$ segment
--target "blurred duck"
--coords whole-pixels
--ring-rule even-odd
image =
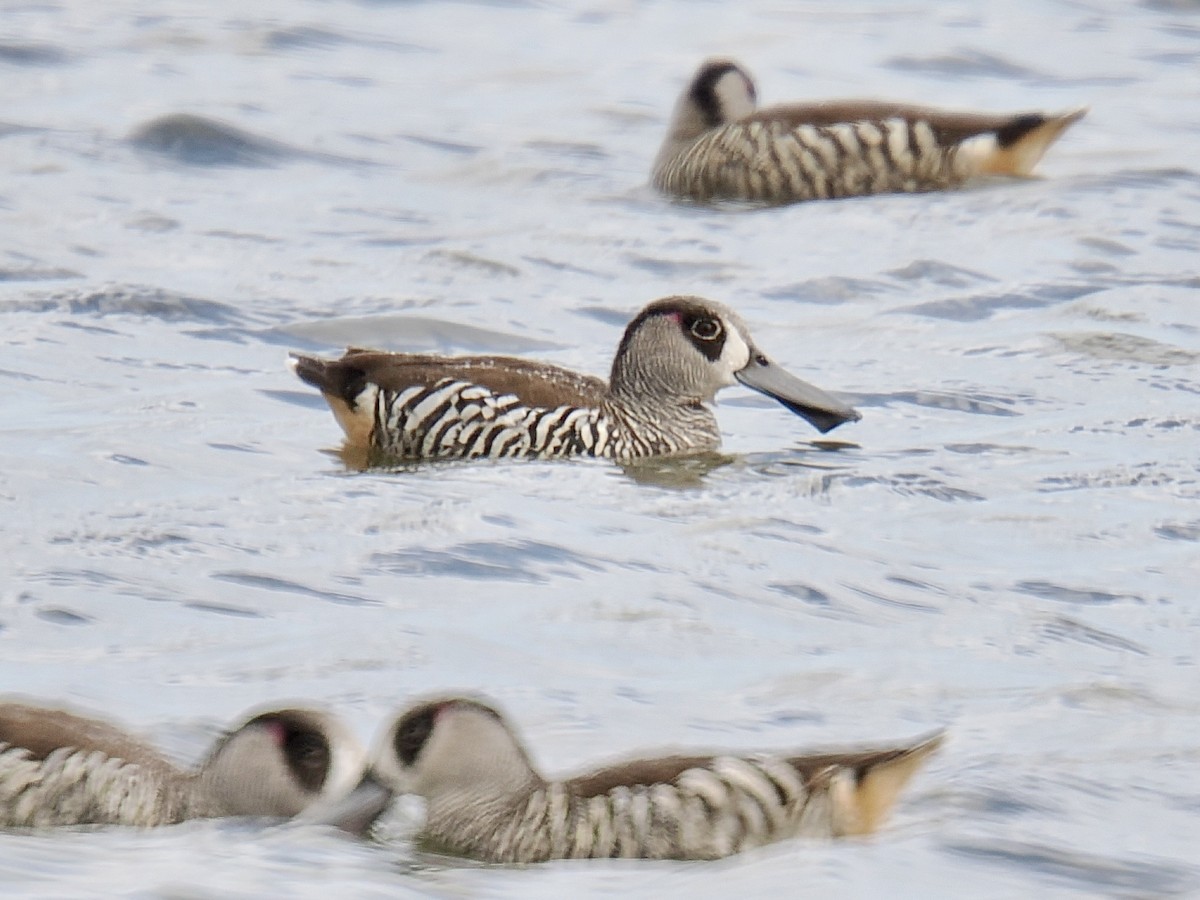
[[[986,114],[948,111],[873,100],[830,101],[756,108],[756,87],[747,72],[732,60],[715,59],[704,62],[676,104],[666,138],[653,165],[652,182],[666,195],[698,201],[733,200],[775,204],[896,192],[921,192],[955,188],[976,177],[992,175],[1028,177],[1049,146],[1087,110],[1080,108],[1059,114]]]
[[[567,779],[551,780],[540,774],[513,728],[490,703],[466,697],[446,697],[413,705],[389,724],[377,747],[369,774],[357,791],[372,805],[381,789],[421,796],[426,802],[426,820],[419,839],[429,848],[492,862],[527,863],[569,858],[716,859],[779,840],[797,837],[828,838],[871,833],[881,825],[906,783],[942,742],[941,734],[880,750],[856,750],[803,755],[694,755],[636,759]]]
[[[0,827],[34,827],[76,825],[164,826],[190,819],[236,816],[289,817],[301,815],[319,817],[323,808],[343,798],[360,779],[366,762],[365,751],[339,721],[327,713],[299,707],[260,712],[218,740],[200,766],[192,772],[181,770],[152,747],[108,723],[62,710],[4,701],[0,705]]]

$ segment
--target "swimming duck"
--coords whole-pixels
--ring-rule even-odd
[[[397,794],[415,794],[426,800],[426,820],[419,839],[430,848],[492,862],[525,863],[571,858],[715,859],[792,836],[827,838],[870,833],[881,825],[906,783],[943,740],[941,734],[887,749],[842,751],[803,755],[691,755],[636,759],[566,779],[548,779],[539,773],[512,727],[490,703],[469,697],[445,697],[416,704],[399,715],[382,734],[362,791],[371,795],[381,785]]]
[[[734,200],[776,204],[894,192],[921,192],[959,187],[971,178],[987,175],[1028,176],[1049,146],[1072,124],[1086,113],[1085,107],[1062,113],[987,114],[956,112],[881,101],[846,100],[756,108],[756,91],[752,79],[738,63],[724,59],[706,60],[678,100],[664,142],[652,167],[653,184],[669,196],[699,201]]]
[[[342,799],[360,779],[366,763],[366,752],[337,719],[316,709],[288,708],[260,712],[218,740],[196,771],[184,772],[153,748],[111,724],[71,712],[16,702],[0,702],[0,827],[33,827],[96,824],[100,825],[161,826],[190,819],[235,816],[291,817],[303,814],[317,816],[324,805]]]
[[[498,356],[446,357],[352,349],[335,361],[294,353],[288,363],[302,380],[320,389],[346,434],[348,447],[379,453],[387,458],[412,460],[493,457],[559,458],[580,455],[626,460],[715,450],[721,438],[710,404],[719,389],[739,382],[772,397],[823,432],[860,417],[857,412],[829,394],[785,372],[757,349],[741,319],[724,305],[696,297],[676,296],[650,303],[629,323],[615,355],[609,382],[549,364]]]

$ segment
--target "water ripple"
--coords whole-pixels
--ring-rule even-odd
[[[1019,411],[1012,408],[1017,402],[1028,403],[1030,398],[1007,398],[928,391],[901,391],[882,394],[867,393],[854,396],[854,405],[864,407],[885,407],[894,402],[906,403],[925,408],[950,410],[980,415],[1008,417],[1022,415]]]
[[[1145,599],[1137,595],[1112,593],[1104,590],[1085,588],[1073,588],[1047,581],[1020,581],[1013,586],[1016,591],[1044,599],[1073,604],[1089,605],[1114,603],[1127,601],[1142,604],[1146,603]]]
[[[1038,872],[1053,882],[1097,892],[1109,896],[1121,895],[1139,897],[1188,895],[1200,889],[1200,875],[1197,871],[1160,860],[1123,859],[1079,852],[1034,843],[993,839],[984,844],[967,840],[944,842],[942,846],[949,853],[1002,865],[1006,871],[1022,870]]]
[[[182,164],[198,166],[271,166],[299,156],[301,152],[277,141],[257,136],[226,123],[192,114],[178,113],[163,116],[149,121],[135,128],[129,138],[130,143],[139,149],[163,156]]]
[[[998,279],[986,274],[933,259],[919,259],[885,273],[895,279],[908,282],[920,282],[952,287],[963,287],[980,282],[994,282]]]
[[[1042,74],[996,55],[972,49],[961,49],[954,53],[928,56],[896,56],[884,62],[885,67],[900,71],[921,73],[939,78],[950,77],[955,79],[977,77],[1029,79],[1034,77],[1043,78]]]
[[[882,476],[869,476],[853,475],[842,477],[841,483],[848,487],[882,486],[894,493],[905,496],[923,496],[946,502],[978,502],[987,499],[984,495],[965,488],[955,487],[923,471]]]
[[[1123,637],[1094,627],[1065,616],[1059,616],[1043,624],[1040,629],[1041,633],[1051,640],[1062,641],[1066,640],[1146,656],[1149,651],[1144,647]]]
[[[1023,291],[1008,291],[925,302],[895,309],[896,313],[906,313],[959,322],[971,322],[984,320],[1003,310],[1016,309],[1037,309],[1080,298],[1104,290],[1103,286],[1090,282],[1034,285]]]
[[[72,61],[70,54],[64,49],[48,44],[33,42],[0,41],[0,62],[18,66],[52,66],[61,65]]]
[[[293,324],[268,330],[261,335],[275,343],[298,339],[314,346],[366,346],[415,352],[527,353],[563,349],[563,345],[522,335],[501,332],[446,320],[410,315],[377,315],[361,317],[342,317]]]
[[[538,541],[523,540],[519,541],[471,541],[443,550],[417,547],[373,555],[369,561],[381,571],[397,574],[442,575],[474,580],[488,580],[545,583],[556,577],[579,578],[605,569],[606,565],[597,560],[591,560],[563,546]]]
[[[94,624],[95,620],[89,616],[66,609],[53,607],[40,609],[35,612],[37,617],[54,624],[63,625],[79,625]]]
[[[829,276],[820,278],[809,279],[763,292],[763,296],[773,299],[830,305],[840,305],[847,301],[880,293],[889,289],[887,285],[881,282],[858,278]]]
[[[1164,523],[1154,529],[1156,535],[1167,540],[1178,540],[1194,542],[1200,542],[1200,520],[1183,523]]]
[[[16,268],[6,268],[0,269],[0,282],[17,282],[71,279],[84,277],[81,273],[73,269],[30,266]]]
[[[246,317],[232,306],[215,301],[189,296],[166,289],[139,285],[109,285],[97,288],[88,288],[44,294],[33,294],[17,299],[0,301],[0,309],[7,311],[42,312],[64,312],[76,315],[133,315],[169,321],[195,320],[214,323],[230,323],[244,321]]]
[[[377,164],[367,160],[304,150],[273,139],[256,135],[219,120],[188,113],[173,113],[156,118],[137,126],[128,137],[128,142],[137,149],[181,165],[201,167],[242,167],[259,168],[272,167],[301,159],[329,163],[368,166]]]
[[[1116,332],[1075,332],[1071,333],[1056,333],[1049,335],[1066,350],[1097,359],[1142,363],[1158,366],[1192,365],[1200,361],[1200,353],[1140,336]]]
[[[264,590],[302,595],[342,605],[367,606],[379,605],[379,601],[356,595],[340,592],[317,589],[283,578],[242,571],[218,571],[212,573],[211,577],[216,580]],[[250,616],[254,613],[243,613]]]
[[[273,50],[310,49],[324,49],[348,42],[348,36],[328,29],[312,26],[299,25],[290,27],[273,29],[264,36],[263,44],[266,49]]]

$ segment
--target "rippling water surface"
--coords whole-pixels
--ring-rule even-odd
[[[1200,7],[1191,2],[835,3],[404,3],[400,2],[98,3],[9,3],[0,26],[0,217],[0,509],[0,685],[114,715],[184,759],[195,759],[216,729],[256,702],[301,697],[339,707],[363,737],[409,696],[448,689],[485,690],[511,711],[545,768],[558,772],[646,747],[785,748],[902,738],[947,725],[951,738],[879,836],[859,843],[784,843],[719,864],[562,863],[522,870],[477,866],[307,830],[203,822],[161,831],[0,836],[0,878],[7,891],[46,896],[563,896],[637,892],[658,896],[1156,896],[1200,894],[1195,848],[1200,752],[1200,169]],[[768,352],[798,374],[853,399],[865,418],[823,440],[780,407],[740,389],[721,396],[726,458],[625,469],[605,463],[447,465],[355,473],[336,457],[340,433],[321,400],[283,367],[287,348],[331,352],[350,342],[439,352],[514,352],[604,374],[625,320],[648,299],[687,291],[736,305]],[[1092,106],[1027,183],[752,211],[685,208],[654,197],[645,180],[675,95],[701,58],[734,55],[756,73],[763,100],[862,95],[998,110]]]

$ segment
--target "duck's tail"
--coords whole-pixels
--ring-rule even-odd
[[[944,732],[940,732],[908,747],[874,753],[863,754],[842,772],[849,777],[835,777],[832,785],[837,833],[845,835],[860,835],[872,833],[879,828],[889,815],[901,792],[924,763],[944,742]]]
[[[355,350],[351,349],[342,359],[328,360],[297,353],[290,354],[286,363],[300,379],[321,391],[352,446],[370,447],[374,425],[373,392],[364,397],[367,391],[377,390],[376,386],[368,382],[362,369],[352,363]]]
[[[1062,134],[1065,130],[1087,113],[1087,107],[1080,107],[1057,115],[1045,115],[1038,113],[1017,115],[992,133],[969,140],[962,146],[974,159],[977,173],[983,175],[997,175],[1028,178],[1047,150]]]

